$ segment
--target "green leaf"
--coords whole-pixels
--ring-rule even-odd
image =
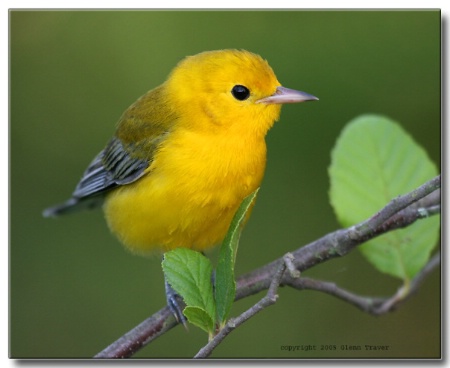
[[[211,335],[213,335],[214,321],[211,317],[211,315],[207,313],[204,309],[198,307],[190,306],[186,306],[183,312],[184,316],[185,315],[189,322],[201,328],[205,331]]]
[[[212,272],[212,266],[210,261],[200,253],[186,248],[178,248],[164,254],[164,259],[162,263],[162,267],[167,280],[174,290],[182,297],[188,308],[188,314],[186,314],[186,308],[183,312],[190,322],[211,333],[214,329],[215,311],[215,304],[213,296],[213,289],[211,280]]]
[[[218,320],[221,326],[225,324],[235,297],[236,285],[234,275],[234,268],[239,239],[243,224],[248,216],[248,212],[251,207],[259,189],[259,188],[245,198],[234,216],[220,250],[218,263],[215,278],[215,296]]]
[[[375,115],[363,115],[351,121],[343,130],[332,152],[332,161],[329,171],[331,183],[330,200],[339,221],[346,227],[363,221],[378,211],[396,196],[409,192],[437,175],[437,169],[424,150],[395,122],[386,117]],[[439,231],[439,218],[435,216],[418,222],[407,228],[390,232],[365,244],[360,248],[365,257],[380,271],[405,280],[412,278],[425,264],[429,258],[431,251],[438,241]]]

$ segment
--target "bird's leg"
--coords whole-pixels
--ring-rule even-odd
[[[186,329],[187,327],[187,322],[186,318],[183,313],[183,307],[180,302],[181,298],[171,286],[168,282],[164,274],[165,292],[166,296],[167,304],[177,321],[183,324]],[[164,260],[164,255],[163,258]]]
[[[180,298],[178,294],[176,292],[165,279],[165,289],[167,304],[177,321],[182,323],[186,328],[187,324],[187,321],[185,317],[182,312],[183,310],[182,306],[180,306],[179,298]]]

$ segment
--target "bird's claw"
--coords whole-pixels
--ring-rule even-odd
[[[168,306],[175,318],[178,322],[183,324],[183,325],[187,330],[187,322],[186,318],[183,313],[183,309],[182,302],[180,297],[167,281],[166,279],[165,282],[165,288],[167,304]]]

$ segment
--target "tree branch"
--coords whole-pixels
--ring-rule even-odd
[[[384,208],[367,220],[346,229],[341,229],[328,234],[321,238],[292,252],[295,268],[302,272],[316,265],[334,258],[344,256],[361,244],[369,240],[392,230],[408,226],[428,214],[427,208],[434,207],[440,204],[440,195],[429,195],[440,188],[440,175],[411,192],[396,198],[387,204]],[[236,300],[259,292],[268,288],[272,276],[279,265],[285,261],[280,258],[260,268],[238,278]],[[405,209],[412,204],[416,205],[411,209]],[[420,208],[416,203],[422,199]]]
[[[292,257],[288,260],[282,257],[237,279],[236,300],[255,294],[270,287],[273,283],[274,277],[280,269],[287,265],[290,275],[295,275],[295,270],[302,272],[316,265],[337,257],[344,256],[361,244],[384,233],[408,226],[420,219],[440,212],[440,193],[441,179],[440,175],[407,194],[395,198],[377,213],[370,218],[352,227],[338,230],[292,252]],[[99,358],[123,358],[132,356],[138,350],[177,324],[168,307],[164,307],[94,357]],[[388,299],[376,299],[357,296],[335,286],[316,280],[317,291],[321,287],[329,291],[328,293],[347,301],[365,311],[371,313],[380,314],[390,310],[399,303],[398,293]],[[440,263],[440,257],[434,257],[412,282],[410,286],[411,292],[415,291],[424,277]],[[293,277],[285,274],[281,283],[294,284],[289,286],[297,287],[298,280],[311,280],[301,282],[313,289],[313,280]],[[378,312],[373,312],[370,308],[371,303],[378,306]]]
[[[135,327],[112,344],[94,356],[94,358],[125,358],[131,356],[143,347],[178,324],[169,307],[165,307]]]

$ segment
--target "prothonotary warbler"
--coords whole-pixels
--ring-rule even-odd
[[[163,252],[179,247],[202,251],[222,242],[233,216],[242,200],[260,186],[266,163],[265,135],[279,117],[282,104],[317,100],[315,96],[281,86],[269,64],[260,56],[244,50],[218,50],[187,57],[176,66],[163,84],[146,93],[127,109],[119,119],[114,137],[89,165],[69,200],[60,205],[46,209],[43,214],[47,217],[57,216],[84,208],[91,208],[102,205],[109,228],[127,248],[136,253]],[[179,319],[181,314],[175,310],[175,314]]]

